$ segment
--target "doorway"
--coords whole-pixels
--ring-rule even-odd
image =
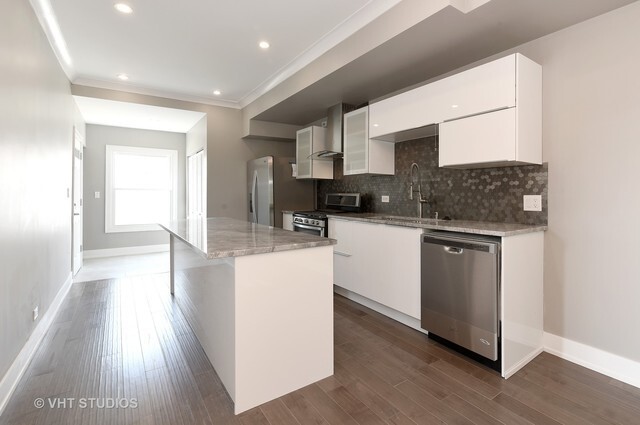
[[[187,218],[201,218],[205,217],[204,202],[204,183],[203,179],[204,157],[204,150],[201,150],[194,154],[187,157]]]
[[[73,211],[72,234],[72,269],[74,277],[83,265],[83,248],[82,244],[83,240],[83,152],[85,141],[83,135],[74,126],[73,169]]]

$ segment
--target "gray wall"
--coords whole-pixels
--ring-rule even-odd
[[[178,150],[178,218],[185,218],[185,169],[186,135],[182,133],[177,133],[96,125],[88,124],[86,128],[86,138],[87,144],[84,156],[84,223],[83,244],[84,250],[107,249],[125,247],[164,244],[169,244],[168,234],[164,230],[155,231],[112,233],[105,233],[105,145],[118,145]],[[94,194],[97,190],[101,193],[100,199],[95,199]]]
[[[640,323],[640,238],[640,197],[635,176],[640,156],[640,56],[637,49],[640,36],[640,1],[522,46],[517,50],[543,65],[543,160],[549,164],[549,229],[545,235],[545,331],[640,362],[640,340],[637,336]]]
[[[263,140],[245,140],[241,138],[242,128],[242,115],[240,110],[169,99],[120,91],[72,85],[72,93],[76,95],[188,110],[198,111],[206,113],[207,126],[206,130],[207,142],[206,148],[207,156],[207,216],[222,216],[245,220],[247,215],[246,161],[266,155],[285,156],[295,156],[295,143]]]
[[[49,309],[53,299],[70,275],[71,265],[71,214],[72,131],[74,123],[74,109],[68,81],[57,61],[28,1],[2,1],[0,5],[0,113],[0,381],[31,334],[37,322],[32,321],[32,308],[39,306],[41,318]]]

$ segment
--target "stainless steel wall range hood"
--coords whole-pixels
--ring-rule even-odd
[[[327,122],[326,141],[325,145],[326,149],[311,153],[313,154],[308,158],[323,160],[331,160],[343,157],[343,126],[344,114],[356,109],[354,106],[340,103],[330,107],[328,111]]]

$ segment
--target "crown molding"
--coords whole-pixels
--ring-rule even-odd
[[[121,91],[138,94],[165,98],[182,101],[222,107],[234,109],[241,109],[239,102],[228,100],[217,100],[199,96],[173,92],[162,90],[138,86],[126,83],[122,83],[111,81],[106,81],[88,78],[76,78],[71,84],[82,86]]]
[[[60,66],[69,81],[72,81],[76,76],[76,72],[65,41],[49,0],[30,0],[29,2],[44,33]]]
[[[283,67],[241,98],[239,102],[242,109],[305,67],[325,53],[374,20],[402,1],[403,0],[371,0],[332,29],[321,38]]]

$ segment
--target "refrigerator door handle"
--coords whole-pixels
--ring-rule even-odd
[[[250,210],[253,214],[253,221],[254,223],[258,223],[257,209],[257,206],[255,202],[255,193],[257,188],[258,178],[258,173],[256,169],[254,172],[253,178],[251,195],[250,204]]]

